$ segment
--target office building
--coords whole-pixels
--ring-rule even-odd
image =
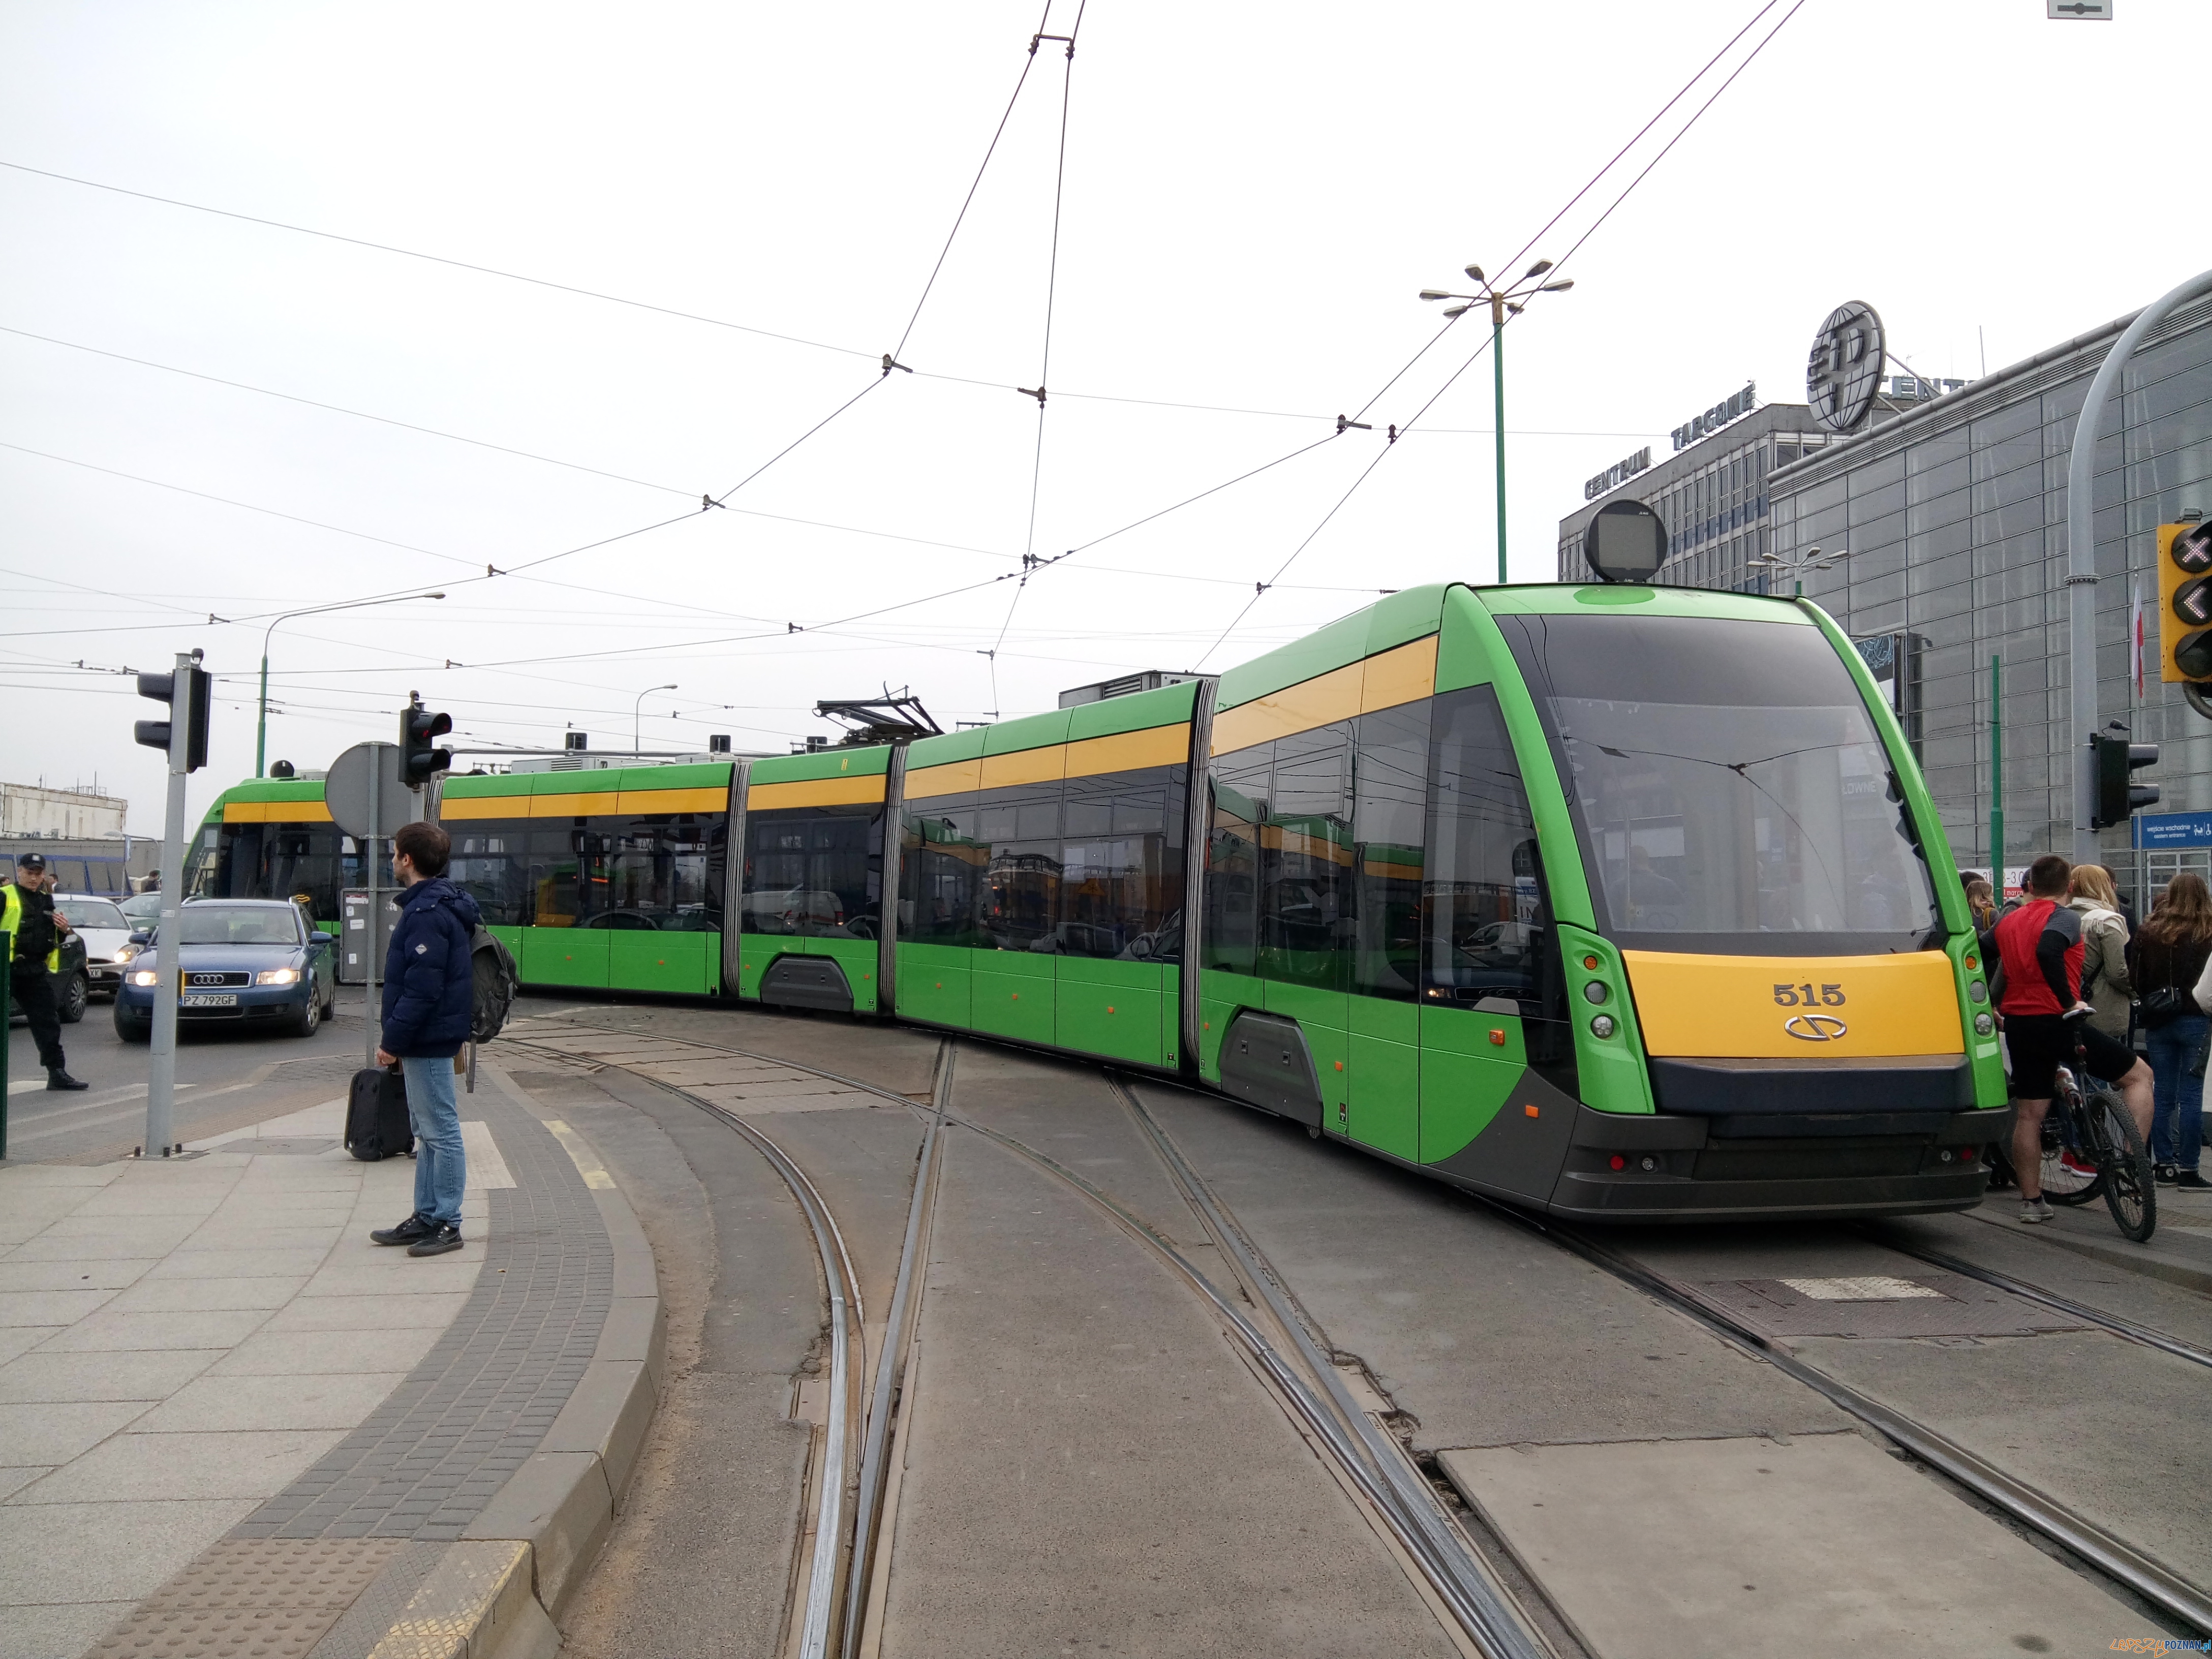
[[[1591,578],[1583,555],[1583,534],[1590,518],[1607,502],[1627,498],[1644,501],[1658,512],[1667,528],[1670,556],[1656,580],[1662,584],[1765,592],[1764,572],[1750,562],[1768,550],[1769,477],[1776,467],[1796,463],[1804,453],[1840,441],[1816,423],[1806,404],[1756,404],[1745,387],[1746,410],[1718,422],[1701,415],[1673,434],[1680,447],[1657,465],[1636,465],[1648,450],[1595,477],[1585,486],[1586,506],[1560,523],[1558,568],[1560,581],[1585,581]],[[1727,412],[1725,403],[1710,414]]]
[[[2092,376],[2131,318],[2122,318],[1886,421],[1778,463],[1766,484],[1765,532],[1776,554],[1792,558],[1814,547],[1850,556],[1832,570],[1807,574],[1804,588],[1856,639],[1893,638],[1899,657],[1899,699],[1960,865],[2018,868],[2040,852],[2072,848],[2066,524],[2068,461],[2077,416]],[[2183,307],[2147,337],[2106,410],[2095,470],[2096,667],[2100,724],[2124,721],[2136,740],[2162,744],[2160,764],[2139,776],[2160,787],[2164,799],[2134,824],[2102,831],[2103,858],[2141,902],[2177,868],[2212,869],[2212,726],[2159,678],[2155,528],[2212,510],[2212,300]],[[1992,715],[2001,721],[2002,845],[1991,846]],[[2130,638],[2130,600],[2138,596],[2146,609],[2142,697],[2136,697]],[[2002,696],[1992,702],[1991,659],[2002,674]]]

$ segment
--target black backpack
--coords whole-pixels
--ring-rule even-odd
[[[472,999],[470,1036],[472,1042],[485,1042],[496,1036],[504,1025],[518,989],[519,975],[516,962],[506,945],[480,923],[473,928],[471,944]]]

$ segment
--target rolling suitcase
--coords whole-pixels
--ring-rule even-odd
[[[353,1073],[349,1093],[344,1139],[346,1147],[357,1160],[370,1161],[410,1154],[414,1146],[404,1079],[398,1066],[391,1068],[364,1068]]]

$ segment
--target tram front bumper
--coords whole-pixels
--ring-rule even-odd
[[[1978,1110],[1723,1115],[1607,1114],[1579,1106],[1565,1167],[1545,1208],[1556,1215],[1595,1220],[1703,1220],[1850,1216],[1964,1209],[1979,1202],[1987,1183],[1979,1149],[2008,1136],[2014,1111],[2009,1106]]]

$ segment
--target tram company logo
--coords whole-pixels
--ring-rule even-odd
[[[1800,1040],[1820,1042],[1837,1041],[1847,1035],[1848,1028],[1844,1021],[1833,1016],[1822,1014],[1798,1014],[1788,1019],[1784,1025],[1785,1033]]]

